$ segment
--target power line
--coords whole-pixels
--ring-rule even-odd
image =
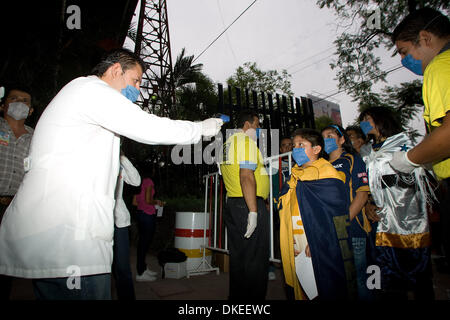
[[[303,59],[298,62],[291,65],[286,68],[287,69],[289,69],[300,64],[301,64],[306,61],[312,59],[310,58],[315,58],[316,56],[328,51],[332,48],[334,48],[334,45],[327,48],[322,51],[319,52],[312,55],[307,58]]]
[[[238,60],[231,44],[231,42],[228,36],[228,34],[225,34],[227,41],[229,47],[234,59],[236,64],[238,65]],[[225,26],[225,24],[222,11],[220,4],[220,0],[218,0],[216,1],[219,11],[221,17],[222,25],[224,28]]]
[[[206,51],[225,33],[245,12],[257,2],[257,0],[254,0],[236,19],[223,31],[202,51],[192,62],[194,62]]]
[[[342,90],[338,90],[338,91],[316,101],[313,101],[313,103],[315,103],[320,102],[329,98],[345,91],[343,88]],[[385,72],[386,75],[390,73],[398,70],[404,66],[400,65],[398,66],[393,68],[393,69],[386,71]],[[364,82],[374,80],[381,77],[383,75],[379,75],[374,77],[364,81]],[[353,86],[348,89],[351,89],[355,87],[356,85]]]
[[[311,63],[312,64],[309,64],[295,71],[291,72],[291,75],[303,70],[318,63],[319,62],[320,62],[327,59],[332,56],[334,55],[334,53],[332,54],[327,56]]]

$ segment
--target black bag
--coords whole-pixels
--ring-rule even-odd
[[[166,277],[165,276],[164,269],[164,265],[167,263],[176,263],[183,262],[187,260],[187,257],[184,252],[183,252],[176,248],[169,248],[159,252],[157,257],[159,263],[162,268],[162,278]]]

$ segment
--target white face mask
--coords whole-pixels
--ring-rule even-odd
[[[29,107],[25,104],[21,102],[13,102],[9,104],[7,112],[7,115],[19,121],[27,118],[29,113]]]

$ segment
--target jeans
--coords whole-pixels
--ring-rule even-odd
[[[136,300],[135,295],[132,274],[130,264],[130,253],[129,236],[128,227],[124,227],[120,228],[115,227],[114,236],[113,257],[113,275],[116,283],[117,295],[119,300]]]
[[[357,283],[358,300],[367,301],[373,300],[373,296],[371,292],[368,288],[366,283],[367,281],[367,271],[366,248],[366,238],[359,238],[353,237],[352,242],[354,257],[354,262],[356,271]]]
[[[141,276],[146,269],[146,264],[145,259],[153,237],[156,227],[156,214],[149,215],[139,210],[137,212],[137,219],[138,231],[139,235],[137,249],[137,274]]]
[[[79,288],[76,287],[72,289],[69,289],[68,282],[73,285],[73,279],[69,278],[57,278],[33,279],[33,286],[35,295],[38,300],[111,300],[111,276],[109,273],[103,274],[84,276],[79,277]]]

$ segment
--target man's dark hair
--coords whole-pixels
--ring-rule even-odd
[[[319,154],[319,158],[324,158],[326,154],[324,150],[324,140],[321,134],[317,131],[313,129],[307,128],[299,128],[301,129],[296,129],[293,133],[291,139],[295,139],[293,137],[300,136],[311,143],[312,147],[316,146],[320,146],[321,150]]]
[[[139,65],[144,73],[146,69],[146,65],[142,59],[137,55],[131,51],[122,47],[121,49],[116,49],[108,53],[102,58],[100,63],[99,63],[92,69],[91,73],[99,77],[103,76],[109,67],[116,63],[120,63],[122,68],[123,72],[134,67],[137,65]]]
[[[348,153],[353,154],[353,155],[357,153],[352,144],[348,135],[345,130],[341,126],[333,124],[328,126],[323,129],[322,130],[322,134],[325,130],[329,129],[333,130],[338,136],[340,139],[340,137],[344,137],[344,142],[342,146],[344,150]]]
[[[258,118],[259,118],[257,111],[249,109],[245,109],[240,112],[237,118],[237,128],[243,128],[246,121],[253,123],[255,117]]]
[[[345,130],[348,136],[348,131],[354,131],[357,137],[363,139],[365,142],[367,138],[366,136],[360,127],[355,125],[350,125],[352,126],[348,126]]]
[[[27,93],[32,97],[33,96],[32,91],[30,87],[21,83],[6,83],[8,84],[4,84],[3,86],[5,89],[4,95],[2,99],[0,104],[2,104],[5,102],[11,91],[16,90],[21,91]],[[1,84],[0,87],[2,86]]]
[[[417,43],[420,31],[424,30],[434,34],[435,35],[440,38],[447,38],[450,34],[450,22],[447,16],[436,10],[431,8],[421,8],[407,15],[402,22],[400,22],[394,30],[392,36],[392,40],[394,43],[399,40],[402,41],[410,41],[414,43]]]
[[[359,117],[358,121],[363,121],[364,117],[367,115],[371,116],[376,127],[380,134],[384,139],[402,132],[401,122],[397,113],[396,113],[391,109],[387,107],[370,107],[362,112]]]

